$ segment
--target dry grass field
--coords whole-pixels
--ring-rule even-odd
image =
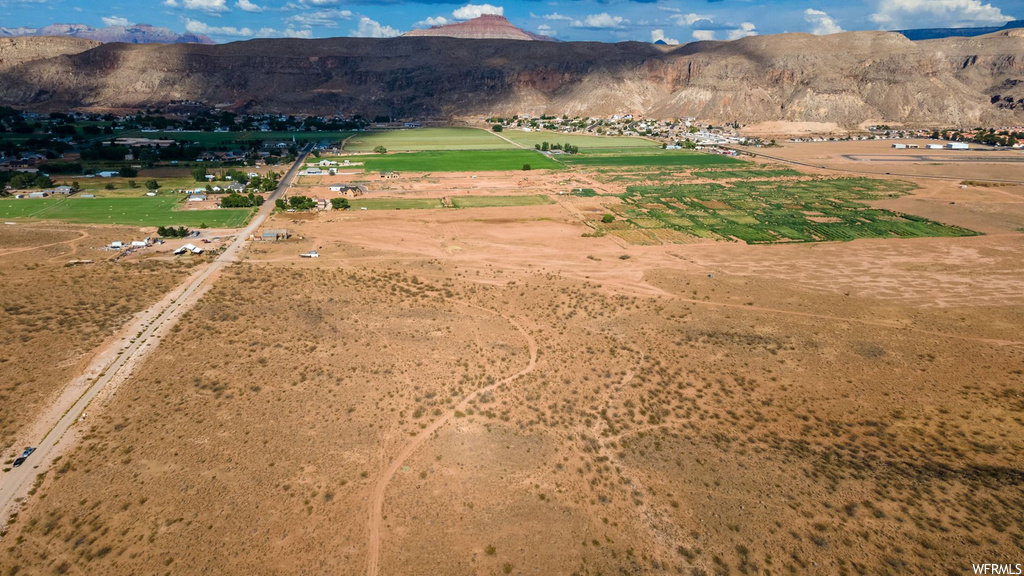
[[[153,303],[185,277],[189,267],[175,262],[112,262],[116,253],[96,249],[115,240],[130,238],[138,231],[127,228],[47,224],[0,225],[0,292],[3,296],[0,317],[0,421],[0,444],[6,469],[10,463],[10,452],[23,447],[13,445],[19,430],[82,370],[94,349],[111,337],[135,314]],[[93,264],[68,266],[73,260],[94,260]]]
[[[616,197],[558,195],[579,186],[610,194],[624,186],[605,174],[497,175],[494,189],[466,175],[401,176],[384,197],[409,198],[493,194],[548,194],[554,204],[520,206],[331,212],[307,217],[280,213],[266,226],[292,229],[293,241],[251,245],[244,262],[229,269],[125,383],[80,425],[81,442],[40,477],[37,490],[0,542],[2,574],[360,574],[379,575],[848,574],[969,574],[972,562],[1017,562],[1024,550],[1024,243],[1021,187],[982,191],[942,183],[882,202],[921,208],[945,224],[975,228],[986,235],[757,246],[708,240],[637,246],[612,234],[594,237],[586,223],[617,205]],[[310,248],[321,253],[315,261],[297,257]]]

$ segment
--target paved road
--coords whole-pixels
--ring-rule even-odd
[[[0,527],[5,525],[19,497],[26,497],[35,476],[48,468],[54,455],[74,442],[74,436],[66,434],[91,402],[113,379],[127,376],[119,372],[127,365],[132,366],[160,342],[152,337],[159,331],[170,327],[199,300],[210,278],[226,266],[236,261],[245,247],[246,239],[258,229],[274,209],[276,200],[287,190],[312,147],[310,143],[303,151],[247,227],[240,231],[232,243],[200,275],[190,277],[183,286],[179,286],[180,295],[162,310],[157,309],[165,302],[159,303],[142,315],[154,319],[146,326],[142,333],[120,352],[112,363],[99,371],[100,375],[70,406],[62,406],[52,412],[63,414],[37,445],[37,449],[21,467],[13,468],[0,476]]]

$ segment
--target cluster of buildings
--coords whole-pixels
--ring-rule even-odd
[[[944,144],[926,144],[924,148],[931,150],[940,150],[944,149],[951,150],[968,150],[970,146],[965,142],[948,142]],[[898,143],[891,144],[893,149],[918,149],[922,147],[918,144]]]

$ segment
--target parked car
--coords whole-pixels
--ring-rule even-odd
[[[21,456],[22,458],[26,458],[33,453],[36,449],[35,447],[26,447]]]
[[[15,459],[12,465],[14,467],[18,467],[22,465],[25,461],[27,457],[20,457],[16,459]]]

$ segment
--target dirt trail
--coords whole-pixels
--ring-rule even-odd
[[[368,527],[368,542],[366,572],[366,576],[378,576],[379,568],[383,506],[386,489],[391,480],[407,459],[429,440],[432,435],[454,417],[455,412],[465,410],[471,400],[500,386],[511,382],[535,370],[537,355],[537,345],[535,339],[520,323],[509,317],[478,305],[462,302],[463,305],[493,314],[505,320],[522,333],[528,344],[530,359],[528,365],[520,371],[483,388],[474,391],[465,396],[458,404],[421,431],[395,455],[373,489],[370,500]]]
[[[0,256],[6,256],[23,252],[42,249],[63,244],[74,244],[90,236],[89,233],[85,231],[77,231],[79,237],[43,245],[6,249],[0,250]],[[72,252],[72,256],[77,250],[77,246],[72,247],[76,250]],[[59,257],[66,257],[66,255],[56,256]],[[45,229],[49,231],[54,229]],[[49,259],[57,258],[55,256]]]
[[[499,132],[488,131],[482,128],[479,129],[494,135],[518,148],[523,149],[527,149],[526,147],[506,137]]]

